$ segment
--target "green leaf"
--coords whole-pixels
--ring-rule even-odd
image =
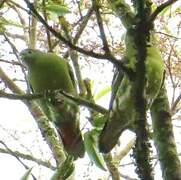
[[[100,114],[96,115],[95,119],[94,117],[93,126],[97,129],[102,129],[103,128],[106,121],[106,117],[104,115]]]
[[[165,8],[160,14],[160,16],[164,16],[167,12],[167,11],[171,9],[171,7],[169,6]]]
[[[28,180],[31,174],[32,170],[32,168],[29,168],[25,173],[21,179],[22,180]]]
[[[112,87],[108,86],[106,87],[97,93],[94,98],[96,102],[97,99],[98,100],[107,94],[111,91],[111,88]]]
[[[169,15],[167,14],[173,13],[171,14],[178,12],[176,11],[180,12],[181,8],[180,9],[180,4],[174,4],[174,6],[172,5],[169,6],[164,9],[160,14],[160,16]],[[169,11],[169,12],[168,13],[168,11]]]
[[[63,16],[68,13],[70,13],[69,9],[68,8],[68,7],[61,5],[52,4],[48,4],[47,6],[46,4],[46,10],[52,13],[57,15],[58,16]]]
[[[105,164],[102,154],[98,151],[97,145],[97,141],[98,131],[93,130],[89,132],[86,132],[84,135],[84,143],[86,151],[89,157],[96,166],[105,171],[106,171]]]

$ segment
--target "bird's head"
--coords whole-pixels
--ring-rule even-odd
[[[24,64],[25,63],[27,65],[29,65],[36,61],[37,57],[38,54],[42,52],[41,51],[33,49],[25,49],[20,52],[20,56]]]

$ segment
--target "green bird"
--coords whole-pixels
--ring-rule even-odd
[[[109,153],[117,143],[120,136],[124,130],[129,129],[134,131],[135,127],[134,126],[136,109],[135,105],[133,101],[134,97],[134,82],[129,79],[127,75],[120,72],[118,75],[118,81],[114,81],[115,77],[113,80],[113,87],[112,93],[113,92],[112,96],[114,96],[111,101],[110,112],[107,120],[103,129],[100,134],[99,139],[99,146],[100,152],[105,153]],[[155,39],[151,35],[149,44],[147,48],[147,55],[145,63],[146,69],[146,85],[144,90],[145,92],[145,97],[147,101],[147,109],[149,109],[157,96],[161,87],[163,80],[164,68],[164,64],[159,51],[155,44]],[[126,65],[130,68],[135,72],[136,67],[136,60],[137,52],[136,47],[133,39],[135,32],[131,30],[127,32],[125,41],[126,47],[125,58],[126,56],[127,61]]]
[[[38,50],[30,49],[24,49],[20,54],[21,57],[28,70],[28,74],[27,76],[29,83],[32,88],[33,92],[38,93],[45,93],[48,91],[62,90],[68,93],[75,95],[77,94],[74,80],[72,74],[71,70],[67,62],[63,59],[52,53],[45,53]],[[84,144],[82,138],[79,126],[79,122],[77,117],[78,115],[78,107],[75,103],[68,100],[64,98],[57,100],[57,98],[48,98],[44,98],[37,100],[41,108],[47,117],[54,122],[56,128],[60,136],[63,143],[64,147],[68,154],[72,155],[76,159],[79,157],[83,157],[85,152],[84,148]]]

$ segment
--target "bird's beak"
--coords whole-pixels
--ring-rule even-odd
[[[20,55],[21,59],[26,55],[28,51],[27,50],[29,49],[25,49],[21,51],[19,55]]]

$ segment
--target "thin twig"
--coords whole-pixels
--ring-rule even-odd
[[[28,170],[29,169],[31,169],[16,155],[18,154],[14,154],[12,150],[2,141],[0,141],[0,142],[7,150],[8,151],[10,152],[12,156],[14,156],[24,167],[24,168]],[[31,173],[32,178],[35,180],[37,180],[37,178]]]
[[[27,154],[24,154],[18,151],[12,151],[14,150],[9,151],[8,149],[0,148],[0,153],[12,155],[12,156],[16,156],[25,160],[33,161],[34,162],[47,168],[51,168],[49,169],[54,170],[57,168],[54,166],[52,166],[50,162],[41,160],[41,159],[36,158],[31,155]]]
[[[48,48],[51,53],[53,49],[52,48],[52,44],[51,40],[50,31],[48,31],[47,27],[46,30],[48,44]],[[46,22],[48,22],[47,12],[46,11],[46,6],[45,8],[46,4],[45,6],[45,0],[42,1],[43,11],[43,15]]]
[[[33,100],[41,98],[43,98],[43,95],[41,94],[15,94],[7,93],[1,90],[0,91],[0,98],[7,98],[11,100]]]
[[[91,16],[93,12],[93,8],[91,7],[87,13],[83,18],[83,20],[80,26],[79,27],[79,28],[76,34],[75,35],[74,40],[73,38],[73,43],[76,44],[80,37],[87,24],[87,23]]]
[[[160,34],[161,34],[171,38],[173,38],[177,40],[181,40],[181,38],[179,37],[174,36],[167,33],[162,32],[158,31],[154,32]]]
[[[24,68],[25,68],[25,66],[19,62],[13,60],[11,61],[6,60],[2,59],[0,59],[0,63],[1,62],[14,65],[20,66]]]
[[[8,0],[8,3],[10,3],[14,5],[24,11],[28,13],[30,12],[27,10],[19,4],[11,0]]]
[[[178,103],[180,102],[181,98],[181,92],[180,94],[172,104],[171,108],[171,112],[175,112],[174,111]]]
[[[16,47],[10,40],[6,35],[4,32],[3,35],[5,39],[8,43],[10,46],[12,50],[14,55],[15,55],[17,59],[19,59],[18,52],[17,48]]]
[[[107,39],[105,33],[104,29],[103,24],[102,18],[99,10],[99,3],[101,3],[96,0],[92,0],[93,5],[93,9],[94,9],[98,25],[100,32],[101,37],[103,44],[103,48],[105,52],[105,54],[109,54],[110,52],[110,51]]]
[[[29,38],[26,26],[26,21],[23,16],[21,12],[20,12],[18,8],[17,10],[17,6],[19,8],[21,7],[14,5],[16,4],[12,4],[14,3],[10,1],[11,2],[7,2],[7,3],[10,7],[11,8],[17,13],[19,20],[22,25],[24,33],[24,38],[27,45],[29,45]]]

